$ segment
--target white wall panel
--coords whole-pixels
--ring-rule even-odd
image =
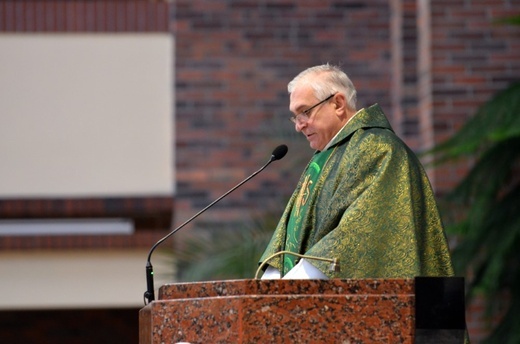
[[[173,68],[173,37],[165,33],[141,34],[0,34],[0,198],[62,197],[154,195],[170,195],[173,191]]]

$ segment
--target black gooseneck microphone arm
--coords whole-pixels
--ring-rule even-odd
[[[272,162],[281,159],[286,155],[288,148],[286,145],[280,145],[273,150],[271,157],[267,163],[258,170],[221,196],[187,220],[153,245],[149,252],[146,265],[146,276],[147,290],[144,294],[144,301],[145,305],[155,300],[153,272],[153,267],[151,263],[151,258],[152,254],[157,247],[167,239],[181,229],[218,202],[262,171]]]

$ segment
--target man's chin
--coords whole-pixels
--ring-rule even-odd
[[[311,142],[310,143],[310,147],[314,150],[316,150],[321,151],[322,149],[322,147],[321,147],[315,143]]]

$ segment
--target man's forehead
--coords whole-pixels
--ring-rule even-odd
[[[291,111],[295,111],[300,109],[302,107],[308,106],[310,101],[312,101],[314,97],[314,93],[312,87],[307,84],[302,84],[295,88],[290,95],[290,102],[289,107]]]

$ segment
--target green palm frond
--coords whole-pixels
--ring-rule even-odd
[[[511,180],[513,163],[520,158],[520,133],[519,135],[499,142],[489,147],[482,154],[462,183],[453,192],[461,195],[465,198],[471,198],[478,194],[494,195],[506,184]]]
[[[489,101],[479,108],[475,116],[467,122],[459,132],[451,138],[428,151],[427,154],[436,154],[435,161],[441,163],[451,159],[478,153],[483,149],[509,139],[520,136],[520,82],[516,82],[506,89],[498,93]]]
[[[496,24],[501,25],[507,24],[505,25],[516,25],[520,26],[520,16],[514,16],[510,17],[499,19],[493,22]]]
[[[511,306],[520,304],[520,208],[520,179],[518,175],[520,167],[520,81],[499,93],[479,109],[474,117],[457,133],[447,141],[435,147],[428,153],[435,154],[435,163],[443,163],[465,156],[470,157],[476,161],[468,174],[447,196],[444,201],[453,205],[452,209],[464,212],[450,216],[459,220],[451,222],[447,221],[447,232],[461,237],[461,241],[454,250],[452,257],[455,268],[458,273],[472,272],[468,292],[469,297],[479,293],[487,298],[488,312],[492,313],[497,300],[503,299],[504,294],[508,295],[507,311],[494,332],[488,339],[488,343],[517,343],[520,336],[520,330],[514,323],[520,314],[520,310]]]

